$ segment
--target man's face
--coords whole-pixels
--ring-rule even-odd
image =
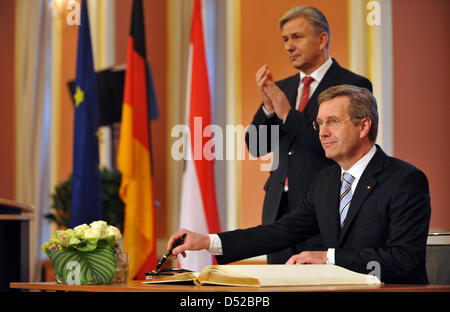
[[[293,66],[306,74],[310,74],[323,63],[325,54],[324,53],[328,37],[326,33],[322,33],[318,35],[315,35],[312,30],[309,21],[303,17],[299,17],[288,21],[283,25],[282,32],[282,38],[284,42],[284,47]]]
[[[350,101],[348,97],[342,96],[324,102],[320,104],[316,121],[321,125],[319,133],[319,137],[327,158],[332,159],[345,169],[349,168],[359,159],[362,146],[362,141],[365,135],[365,131],[362,131],[361,122],[355,125],[348,112],[348,108]]]

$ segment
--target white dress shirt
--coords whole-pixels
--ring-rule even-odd
[[[377,149],[375,145],[373,145],[370,150],[347,171],[341,168],[341,184],[342,182],[344,172],[347,172],[355,178],[351,186],[352,195],[354,194],[357,185],[365,169],[372,158],[375,154]],[[327,252],[327,264],[335,264],[335,248],[329,248]]]
[[[359,160],[347,171],[350,174],[355,178],[352,184],[351,188],[353,194],[364,171],[368,164],[375,154],[377,149],[374,144],[369,151]],[[208,250],[211,254],[216,255],[223,255],[221,240],[217,234],[208,234],[210,241],[210,246]],[[329,248],[327,251],[327,264],[335,264],[335,248]],[[341,167],[341,180],[344,171]]]

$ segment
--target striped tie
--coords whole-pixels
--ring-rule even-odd
[[[353,176],[346,172],[344,172],[340,194],[340,217],[341,229],[344,225],[344,224],[352,198],[351,184],[352,184],[355,178]]]

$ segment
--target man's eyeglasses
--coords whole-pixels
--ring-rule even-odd
[[[355,118],[350,118],[344,121],[341,121],[337,118],[330,118],[325,121],[321,120],[314,120],[312,124],[313,124],[313,126],[314,130],[319,131],[325,125],[328,127],[333,129],[334,128],[341,124],[343,124],[349,121],[354,120],[359,120],[363,118],[359,117],[353,117]]]

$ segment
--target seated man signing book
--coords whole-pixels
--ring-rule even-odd
[[[173,249],[173,255],[185,255],[184,251],[206,249],[215,255],[219,263],[227,263],[277,251],[319,234],[325,247],[323,251],[305,251],[291,257],[286,264],[334,264],[359,273],[368,274],[376,264],[379,268],[379,278],[383,283],[404,284],[428,284],[425,263],[426,245],[430,216],[430,198],[427,178],[420,170],[405,162],[387,155],[375,143],[378,126],[378,116],[376,100],[367,89],[348,85],[342,85],[329,88],[321,93],[318,100],[319,108],[314,127],[319,133],[320,140],[327,157],[334,160],[337,164],[322,169],[315,178],[305,199],[291,212],[273,224],[209,235],[198,234],[184,229],[171,236],[168,245],[169,249],[177,238],[187,232],[184,243]],[[269,94],[274,100],[281,101],[287,100],[275,84],[270,87]]]

